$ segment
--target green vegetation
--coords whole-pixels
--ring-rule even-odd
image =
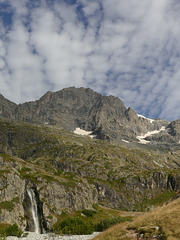
[[[0,177],[3,177],[1,176],[5,177],[6,174],[11,172],[8,170],[0,170]]]
[[[16,198],[13,198],[12,202],[17,203],[19,203],[19,197],[14,197]]]
[[[15,204],[19,203],[19,197],[16,197],[11,200],[13,201],[4,201],[0,202],[0,212],[1,210],[1,209],[5,209],[11,212],[11,210],[12,212],[15,206]]]
[[[90,222],[84,222],[83,219],[82,219],[75,217],[73,218],[67,218],[61,222],[58,222],[60,223],[54,225],[52,229],[53,231],[54,232],[58,234],[60,233],[67,234],[78,234],[76,235],[90,234],[94,232],[94,225]]]
[[[5,209],[9,211],[12,211],[14,207],[14,205],[13,201],[2,201],[4,202],[0,202],[0,209]]]
[[[129,221],[133,220],[131,216],[123,217],[120,216],[120,212],[119,211],[101,207],[94,205],[95,210],[85,209],[81,211],[73,212],[72,214],[68,214],[64,212],[59,216],[59,219],[57,223],[53,225],[52,230],[54,232],[60,234],[90,234],[94,232],[95,231],[103,231],[111,226],[121,222]]]
[[[105,219],[96,224],[95,224],[91,221],[86,221],[88,220],[78,217],[67,217],[66,219],[62,221],[57,223],[53,226],[52,231],[58,234],[62,233],[63,234],[75,234],[79,235],[84,234],[91,234],[95,231],[101,232],[114,225],[123,222],[130,221],[133,219],[130,217],[121,217],[110,219]]]
[[[40,176],[48,182],[46,183],[57,181],[57,179],[52,176],[43,174],[38,175]]]
[[[5,238],[3,237],[12,236],[20,237],[22,235],[22,231],[18,226],[16,223],[12,225],[6,224],[2,224],[1,222],[0,227],[0,237]]]
[[[24,167],[20,169],[19,172],[22,177],[26,176],[27,174],[28,173],[32,171],[32,169],[28,167]]]
[[[86,209],[85,208],[82,212],[85,216],[90,217],[91,217],[98,212],[95,212],[97,211]]]
[[[36,173],[32,172],[31,173],[27,172],[29,173],[25,173],[19,176],[23,179],[25,179],[30,180],[36,183],[38,183],[38,177],[39,177],[37,173],[35,172]]]

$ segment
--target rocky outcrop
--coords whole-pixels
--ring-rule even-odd
[[[59,185],[57,182],[52,182],[47,184],[45,183],[41,185],[38,185],[39,193],[40,198],[44,200],[43,210],[45,218],[47,221],[48,228],[52,228],[51,227],[57,220],[56,216],[60,215],[61,214],[63,210],[71,212],[74,210],[74,211],[81,210],[88,208],[92,208],[92,205],[98,203],[98,196],[96,188],[91,184],[88,183],[85,179],[81,179],[79,182],[75,182],[73,187],[67,187],[60,183]]]
[[[180,120],[174,120],[176,121],[172,121],[168,126],[170,136],[171,135],[177,138],[178,140],[180,137]]]
[[[155,172],[147,175],[147,176],[123,178],[120,182],[119,186],[115,189],[113,189],[109,186],[101,183],[96,183],[98,194],[98,199],[99,203],[105,206],[118,209],[133,210],[140,210],[139,206],[140,206],[145,199],[155,199],[159,197],[164,191],[174,192],[178,192],[180,189],[180,175],[178,174],[172,175],[174,174],[169,174],[162,172]]]
[[[98,194],[95,186],[88,183],[86,179],[78,178],[72,182],[69,182],[62,178],[44,177],[34,175],[28,176],[22,175],[22,171],[25,171],[23,167],[23,161],[15,165],[15,158],[9,159],[1,157],[0,160],[1,167],[0,176],[0,222],[12,224],[16,223],[24,230],[31,231],[35,231],[35,227],[33,217],[31,200],[27,190],[32,190],[37,204],[37,209],[39,220],[39,225],[41,233],[50,229],[57,220],[58,215],[60,215],[63,210],[70,212],[74,210],[80,210],[93,207],[91,206],[98,203]]]
[[[12,102],[5,98],[0,94],[0,116],[4,117],[5,118],[14,119],[14,113],[15,109],[17,106],[16,104]]]
[[[11,224],[17,223],[23,228],[21,229],[25,229],[26,224],[26,220],[24,218],[24,213],[22,201],[23,201],[23,197],[24,189],[25,185],[23,180],[17,175],[13,172],[7,171],[9,170],[4,170],[4,172],[1,168],[0,187],[0,222],[10,223]]]
[[[95,183],[98,193],[98,203],[102,205],[110,208],[119,209],[130,210],[131,208],[131,200],[129,201],[125,195],[123,191],[122,192],[116,189],[116,190],[107,185],[101,183],[101,182],[97,182]]]

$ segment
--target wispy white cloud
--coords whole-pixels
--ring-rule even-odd
[[[96,1],[92,0],[60,1],[55,0],[50,3],[46,0],[8,0],[4,1],[0,0],[0,4],[8,9],[8,15],[2,11],[0,26],[0,92],[6,97],[16,102],[22,102],[36,99],[49,90],[55,91],[65,87],[74,86],[90,87],[101,93],[115,95],[123,100],[126,106],[130,106],[140,113],[150,117],[160,117],[168,119],[180,118],[178,107],[180,100],[179,92],[180,88],[180,18],[179,14],[180,4],[178,0],[146,0],[142,1],[134,0],[123,1],[117,0],[104,0]],[[11,16],[13,22],[6,25],[6,16]]]

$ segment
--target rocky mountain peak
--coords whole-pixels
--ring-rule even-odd
[[[112,96],[104,96],[96,92],[89,88],[82,88],[69,87],[56,92],[48,92],[38,100],[17,105],[11,102],[0,95],[0,116],[7,118],[38,124],[52,125],[55,127],[60,127],[72,131],[78,128],[89,131],[98,138],[107,140],[114,143],[121,143],[125,140],[129,142],[138,142],[142,143],[139,139],[149,139],[145,143],[158,144],[166,142],[170,143],[171,142],[179,144],[180,137],[179,120],[169,123],[169,121],[148,119],[135,113],[135,111],[131,108],[126,109],[123,103],[119,98]]]
[[[52,94],[54,94],[50,91],[47,92],[47,93],[40,98],[40,101],[43,103],[41,104],[49,102],[51,97],[52,97]]]

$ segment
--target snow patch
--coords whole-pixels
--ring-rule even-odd
[[[142,115],[138,114],[136,115],[140,118],[143,118],[149,120],[151,124],[154,120],[154,119],[147,118]]]
[[[150,141],[145,140],[146,137],[153,135],[165,130],[165,126],[163,126],[160,130],[156,130],[148,132],[146,134],[139,136],[135,137],[141,142],[139,143],[146,144],[150,142]]]
[[[78,128],[76,128],[74,132],[75,134],[82,135],[86,135],[92,138],[97,137],[95,135],[91,135],[92,133],[92,131],[86,131],[82,129]]]
[[[126,143],[129,143],[129,141],[122,139],[120,140],[124,142]]]

